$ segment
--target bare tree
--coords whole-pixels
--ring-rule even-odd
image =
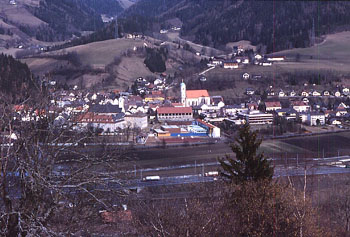
[[[113,209],[113,205],[120,203],[125,194],[123,187],[125,173],[120,171],[128,160],[127,150],[100,145],[94,148],[81,146],[81,144],[94,138],[88,133],[81,133],[73,130],[71,123],[55,124],[55,115],[51,116],[48,112],[44,98],[42,103],[29,100],[22,104],[22,113],[14,113],[12,105],[3,101],[0,112],[1,116],[0,121],[2,131],[11,135],[2,137],[0,160],[1,167],[0,174],[0,236],[53,236],[60,235],[67,236],[75,233],[91,222],[92,218],[97,217],[99,209]]]

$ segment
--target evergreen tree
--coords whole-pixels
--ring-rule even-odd
[[[220,159],[219,159],[222,169],[221,175],[229,180],[238,184],[248,181],[271,180],[274,172],[273,166],[272,168],[270,163],[265,157],[263,153],[257,153],[262,141],[262,140],[257,138],[257,132],[250,131],[250,127],[247,123],[239,129],[239,133],[236,139],[236,143],[230,145],[233,152],[236,156],[236,158],[232,158],[228,155]]]

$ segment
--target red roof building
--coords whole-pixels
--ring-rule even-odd
[[[191,107],[161,107],[157,109],[157,117],[159,121],[164,121],[168,120],[173,121],[179,121],[192,120],[193,118],[193,112]]]
[[[196,98],[205,97],[209,97],[209,94],[207,90],[187,90],[186,93],[186,98],[194,98],[192,99]]]
[[[265,102],[266,110],[267,111],[274,111],[278,109],[281,109],[282,107],[280,101],[272,101],[270,102]]]

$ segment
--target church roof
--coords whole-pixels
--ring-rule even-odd
[[[186,93],[186,98],[194,98],[205,97],[209,97],[209,94],[207,90],[187,90]]]

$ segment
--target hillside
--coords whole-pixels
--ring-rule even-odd
[[[35,88],[34,81],[33,77],[27,65],[20,62],[14,59],[13,57],[4,55],[5,54],[0,54],[0,89],[1,97],[5,97],[10,100],[7,102],[18,102],[29,96],[31,91]]]
[[[93,0],[17,0],[15,5],[10,4],[8,0],[0,0],[0,47],[9,48],[21,45],[27,46],[34,45],[50,45],[43,42],[61,41],[69,39],[74,36],[79,36],[85,32],[95,31],[103,28],[104,24],[102,21],[101,15],[113,17],[124,10],[118,1],[114,0],[101,0],[97,1]]]
[[[276,1],[242,0],[217,0],[213,1],[201,0],[142,0],[128,9],[123,15],[127,17],[138,15],[151,18],[155,18],[158,22],[177,17],[184,23],[180,33],[182,37],[204,45],[213,46],[217,48],[222,47],[228,43],[243,40],[249,40],[254,45],[259,45],[258,49],[267,52],[273,52],[285,49],[304,47],[312,45],[317,41],[319,36],[326,34],[343,30],[347,28],[350,22],[350,16],[348,13],[350,9],[350,3],[345,1]]]

